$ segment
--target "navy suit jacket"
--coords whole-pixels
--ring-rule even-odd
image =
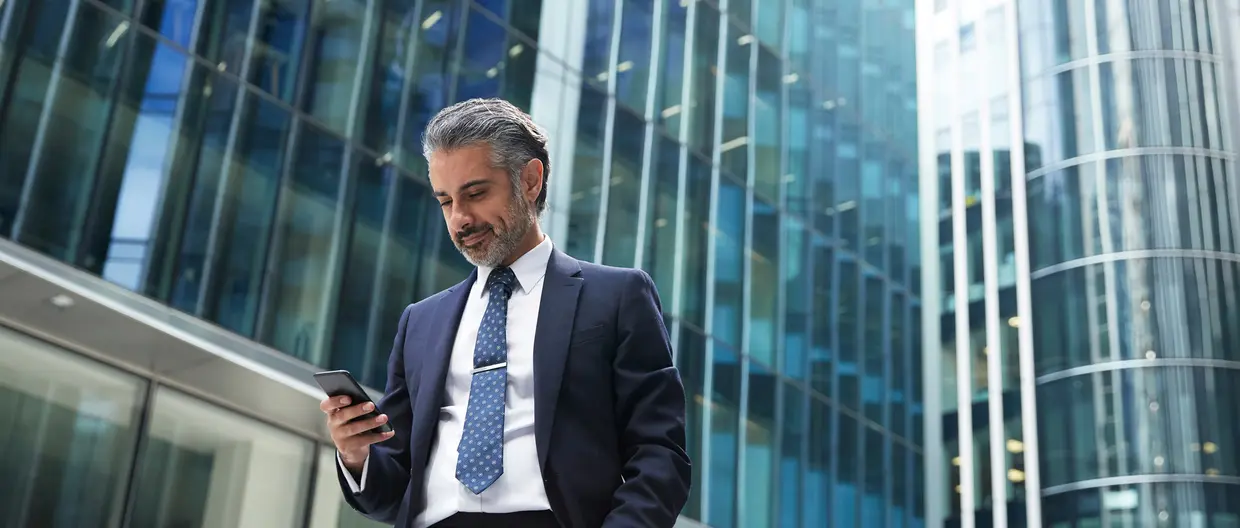
[[[688,499],[692,467],[686,451],[684,387],[673,361],[659,297],[651,278],[641,270],[615,268],[581,262],[555,249],[549,259],[534,342],[535,437],[543,484],[554,514],[563,526],[575,528],[618,527],[652,528],[671,527]],[[347,502],[370,519],[405,527],[426,507],[425,472],[438,425],[449,358],[466,300],[477,271],[461,283],[404,309],[390,359],[386,394],[377,404],[397,432],[391,440],[372,446],[364,492],[354,495],[340,473],[340,483]]]

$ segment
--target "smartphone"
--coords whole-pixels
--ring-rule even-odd
[[[350,405],[356,405],[372,401],[362,387],[347,370],[333,370],[313,374],[316,381],[329,397],[348,396],[351,401]],[[353,419],[350,423],[360,420],[374,418],[380,415],[377,404],[375,410]],[[384,433],[394,431],[389,423],[384,423],[367,432]]]

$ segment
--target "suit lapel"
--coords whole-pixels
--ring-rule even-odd
[[[577,260],[555,249],[549,260],[537,322],[534,350],[535,416],[535,437],[540,467],[544,470],[556,407],[576,313],[579,293],[584,281],[580,276],[581,266]]]
[[[420,381],[414,419],[418,424],[414,428],[415,434],[428,435],[434,432],[444,394],[445,379],[457,331],[469,293],[477,276],[476,268],[466,280],[449,289],[441,300],[438,306],[431,308],[440,316],[432,320],[429,328],[425,329],[426,340],[422,343],[430,345],[422,351],[421,379]],[[429,440],[430,436],[425,436],[424,440]],[[415,342],[414,347],[420,347]]]

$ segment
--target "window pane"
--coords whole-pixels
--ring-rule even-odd
[[[884,407],[887,395],[885,368],[891,362],[887,355],[889,336],[886,331],[888,324],[884,319],[884,314],[887,292],[883,279],[867,274],[865,279],[864,324],[864,377],[862,391],[864,416],[882,426],[890,426],[885,421]]]
[[[177,144],[177,117],[180,112],[188,119],[200,101],[201,90],[187,90],[185,82],[192,80],[193,63],[183,54],[141,32],[132,51],[130,68],[120,87],[122,104],[113,116],[99,177],[87,218],[77,259],[79,265],[129,289],[142,291],[141,281],[148,267],[152,238],[161,220],[158,209],[162,189],[180,198],[185,187],[180,181],[170,185],[167,177]]]
[[[15,167],[30,176],[28,202],[22,205],[25,217],[23,223],[14,225],[16,241],[65,261],[72,258],[89,202],[95,171],[101,152],[109,116],[114,108],[114,100],[109,95],[121,72],[122,55],[134,33],[128,32],[117,38],[112,37],[125,21],[90,4],[80,4],[67,48],[52,69],[45,93],[39,95],[49,100],[36,126],[2,133],[6,143],[12,137],[33,136],[33,167]],[[114,45],[100,45],[114,40]]]
[[[339,481],[335,448],[321,447],[318,451],[318,463],[315,481],[312,511],[308,524],[309,528],[386,528],[388,525],[369,520],[365,518],[344,501]]]
[[[665,10],[663,21],[660,64],[656,71],[659,76],[655,108],[656,119],[663,125],[670,136],[680,138],[681,116],[684,112],[681,106],[686,72],[685,55],[686,48],[689,44],[686,40],[687,17],[688,11],[686,6],[679,2],[661,2]]]
[[[834,511],[835,526],[866,526],[858,524],[857,505],[860,467],[862,462],[859,442],[860,426],[856,420],[849,416],[841,414],[838,417],[839,428],[838,449],[834,458],[839,462],[837,480],[831,501]]]
[[[859,313],[861,307],[859,283],[861,279],[857,265],[853,260],[845,259],[839,262],[839,274],[838,283],[840,287],[838,309],[838,321],[839,363],[835,366],[838,370],[838,397],[840,402],[852,409],[859,410],[860,391],[858,375],[860,356],[858,340],[863,319]]]
[[[369,93],[363,94],[363,109],[359,118],[363,120],[360,140],[366,145],[381,153],[392,152],[396,146],[400,112],[403,106],[406,86],[411,80],[410,70],[413,39],[417,38],[418,20],[414,19],[416,0],[381,0],[376,22],[379,26],[376,36],[374,62],[369,83]]]
[[[809,435],[809,463],[799,470],[804,472],[804,522],[802,526],[830,526],[831,500],[831,480],[830,463],[832,446],[830,431],[833,409],[818,398],[810,398]]]
[[[506,46],[506,34],[488,15],[475,8],[470,10],[466,24],[466,35],[463,41],[462,55],[458,77],[458,85],[455,100],[462,101],[474,98],[486,98],[499,96],[502,78],[499,73],[505,68]]]
[[[604,264],[626,267],[633,267],[637,244],[637,228],[642,172],[643,151],[645,140],[645,123],[640,117],[621,107],[616,107],[612,147],[611,172],[609,182],[607,215],[603,257]]]
[[[51,74],[61,36],[65,29],[68,0],[48,0],[40,2],[11,3],[14,20],[23,20],[30,25],[31,38],[12,43],[15,33],[11,31],[0,49],[0,64],[4,77],[0,77],[0,100],[8,101],[8,105],[0,108],[0,114],[5,118],[0,123],[0,164],[0,235],[11,236],[34,143],[34,136],[28,132],[37,129],[47,98]]]
[[[250,78],[251,82],[285,102],[293,102],[297,75],[306,38],[307,12],[310,0],[269,0],[261,3],[257,31],[253,45]]]
[[[642,241],[645,246],[645,261],[641,266],[651,274],[656,284],[665,297],[669,299],[677,286],[675,282],[675,262],[678,257],[678,252],[676,246],[676,221],[679,199],[678,192],[681,152],[680,145],[669,138],[658,135],[654,146],[657,150],[656,159],[651,165],[650,188],[648,192],[648,215],[646,221],[646,240]]]
[[[713,379],[710,412],[711,419],[710,436],[710,459],[705,470],[710,481],[709,508],[707,522],[711,526],[721,528],[732,528],[736,526],[738,436],[741,383],[740,360],[734,351],[717,343],[713,343]]]
[[[706,154],[713,151],[712,147],[715,140],[716,84],[718,61],[718,43],[720,35],[720,13],[713,7],[705,3],[699,2],[694,4],[694,29],[692,85],[690,89],[688,105],[683,110],[688,112],[689,144],[699,152]]]
[[[750,300],[749,355],[769,366],[776,367],[777,331],[776,311],[779,299],[779,246],[780,242],[779,217],[775,207],[755,197],[753,201],[752,233],[750,258],[751,274],[749,288]]]
[[[386,365],[392,336],[374,336],[374,347],[369,339],[376,322],[391,316],[378,309],[384,304],[379,302],[383,293],[380,289],[381,256],[392,248],[386,247],[385,220],[390,197],[394,190],[396,178],[402,178],[389,166],[377,167],[374,159],[355,151],[352,217],[346,224],[348,242],[344,259],[338,298],[335,303],[335,320],[327,365],[331,368],[348,370],[364,384],[377,382],[376,387],[382,387],[386,374]],[[393,208],[397,207],[397,202],[391,201]]]
[[[235,83],[208,68],[198,67],[191,82],[202,86],[201,94],[191,98],[178,126],[179,141],[171,174],[186,174],[186,178],[172,178],[162,214],[170,221],[160,222],[161,234],[152,253],[162,260],[153,267],[148,282],[148,291],[167,300],[171,306],[190,313],[196,313],[206,266],[207,245],[212,227],[213,216],[225,172],[224,167],[230,129],[238,107],[238,89]]]
[[[749,72],[752,49],[750,42],[751,38],[732,28],[726,35],[726,74],[723,80],[724,84],[721,141],[719,148],[721,166],[741,180],[748,181],[749,148],[752,141],[749,137],[750,76]]]
[[[286,156],[285,146],[291,119],[286,110],[261,97],[251,96],[243,117],[236,150],[232,155],[233,171],[227,178],[221,223],[213,228],[220,230],[216,259],[210,263],[216,276],[207,292],[210,297],[203,315],[229,329],[246,336],[253,335],[262,287],[269,236],[276,210],[276,198],[280,175]]]
[[[616,96],[618,101],[641,115],[645,115],[650,68],[651,46],[654,0],[622,0],[623,8],[616,74]]]
[[[696,155],[689,154],[683,227],[685,234],[684,262],[682,267],[684,284],[682,314],[685,319],[699,326],[705,326],[707,274],[703,272],[707,266],[709,234],[711,232],[709,214],[710,210],[711,172],[709,162]]]
[[[568,240],[564,241],[567,253],[579,259],[594,261],[598,221],[600,214],[601,185],[605,145],[604,128],[606,124],[607,98],[603,93],[583,85],[578,116],[576,145],[573,151],[574,155],[569,211]]]
[[[714,296],[714,309],[712,333],[730,345],[739,347],[741,342],[744,287],[743,279],[744,269],[744,246],[746,206],[746,192],[743,186],[732,181],[724,175],[719,175],[717,214],[713,232],[715,237]]]
[[[402,165],[411,168],[421,168],[425,164],[421,147],[421,135],[427,124],[439,110],[448,106],[457,47],[462,16],[462,3],[456,0],[425,0],[422,4],[419,38],[416,47],[413,75],[402,142],[403,152],[399,158]]]
[[[750,361],[748,397],[748,417],[746,421],[745,472],[742,495],[745,505],[745,517],[739,526],[759,528],[773,525],[773,502],[778,483],[774,481],[777,427],[776,388],[779,380],[772,371],[755,362]]]
[[[815,233],[811,237],[813,286],[808,324],[812,330],[809,365],[812,388],[825,396],[832,396],[836,350],[832,341],[834,333],[834,317],[843,315],[842,308],[835,305],[841,301],[838,291],[843,284],[844,276],[837,283],[833,273],[837,266],[835,251],[825,236]],[[839,347],[846,346],[845,336],[840,334]],[[855,284],[851,285],[855,292]],[[846,328],[841,324],[840,329]]]
[[[315,453],[314,444],[310,441],[211,405],[170,389],[160,389],[155,396],[145,446],[138,464],[131,525],[137,528],[175,526],[262,526],[294,528],[301,525],[310,475],[311,458]]]
[[[502,97],[527,113],[531,111],[535,72],[537,68],[537,49],[531,49],[530,45],[513,33],[508,33],[504,74]],[[522,2],[522,10],[527,9],[527,2]]]
[[[6,526],[119,526],[134,445],[138,439],[137,422],[144,386],[140,380],[0,327],[0,423],[6,424],[0,431],[0,472],[7,480],[0,488],[0,511],[5,512]]]
[[[198,40],[194,49],[200,55],[212,62],[218,64],[221,69],[235,75],[240,75],[243,60],[253,13],[254,0],[206,0],[204,4]]]
[[[686,419],[687,441],[687,452],[696,469],[691,473],[693,479],[688,502],[681,514],[694,519],[702,519],[701,489],[706,473],[703,452],[703,423],[705,402],[704,398],[706,347],[706,337],[694,329],[681,324],[679,341],[676,352],[676,366],[682,377],[688,401]]]
[[[588,7],[583,59],[581,69],[586,80],[606,85],[610,69],[611,45],[616,12],[614,0],[588,0]]]
[[[345,149],[341,140],[307,123],[301,123],[297,140],[297,154],[280,194],[279,218],[277,222],[275,244],[277,252],[272,265],[275,283],[270,286],[270,326],[264,340],[276,348],[315,365],[325,366],[321,336],[325,335],[324,313],[329,298],[334,292],[332,285],[337,273],[332,264],[333,240],[341,172]]]
[[[811,319],[810,300],[815,293],[810,291],[812,268],[810,264],[809,234],[800,220],[792,216],[787,216],[782,226],[783,240],[780,245],[779,263],[782,267],[785,293],[784,299],[783,346],[783,358],[780,366],[783,374],[799,379],[804,379],[810,341],[810,329],[815,327]]]
[[[804,467],[803,451],[809,431],[806,431],[805,414],[806,394],[797,386],[784,382],[782,386],[783,409],[782,414],[782,426],[783,432],[780,455],[780,481],[777,488],[779,493],[779,526],[801,526],[799,516],[801,508],[801,474]],[[825,493],[817,493],[812,500],[820,502]]]
[[[303,98],[303,104],[306,111],[324,123],[330,129],[338,133],[352,135],[352,130],[347,129],[353,106],[358,70],[366,63],[361,56],[364,38],[370,36],[365,33],[370,3],[379,0],[315,0],[312,10],[313,16],[310,29],[310,48],[313,54],[308,62],[309,71],[306,80],[307,84]]]
[[[774,202],[778,202],[780,195],[779,190],[783,179],[780,166],[780,159],[783,139],[781,135],[783,125],[782,112],[783,63],[765,48],[760,48],[758,55],[757,91],[754,114],[754,185],[756,193]]]

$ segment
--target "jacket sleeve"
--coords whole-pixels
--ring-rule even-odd
[[[605,527],[671,528],[687,501],[691,482],[691,463],[687,454],[685,421],[686,409],[685,391],[679,374],[673,363],[670,341],[663,320],[660,300],[652,280],[644,271],[634,270],[626,284],[618,318],[619,341],[613,370],[616,408],[623,465],[622,472],[623,482],[613,496],[613,508],[604,522]]]
[[[346,502],[367,518],[383,523],[392,524],[396,522],[409,481],[410,459],[409,447],[412,415],[409,393],[404,374],[404,351],[405,337],[413,306],[405,308],[401,317],[388,364],[388,376],[385,394],[376,404],[379,411],[387,415],[396,435],[386,441],[371,445],[364,482],[360,483],[361,493],[354,493],[341,468],[337,465],[338,479]]]

